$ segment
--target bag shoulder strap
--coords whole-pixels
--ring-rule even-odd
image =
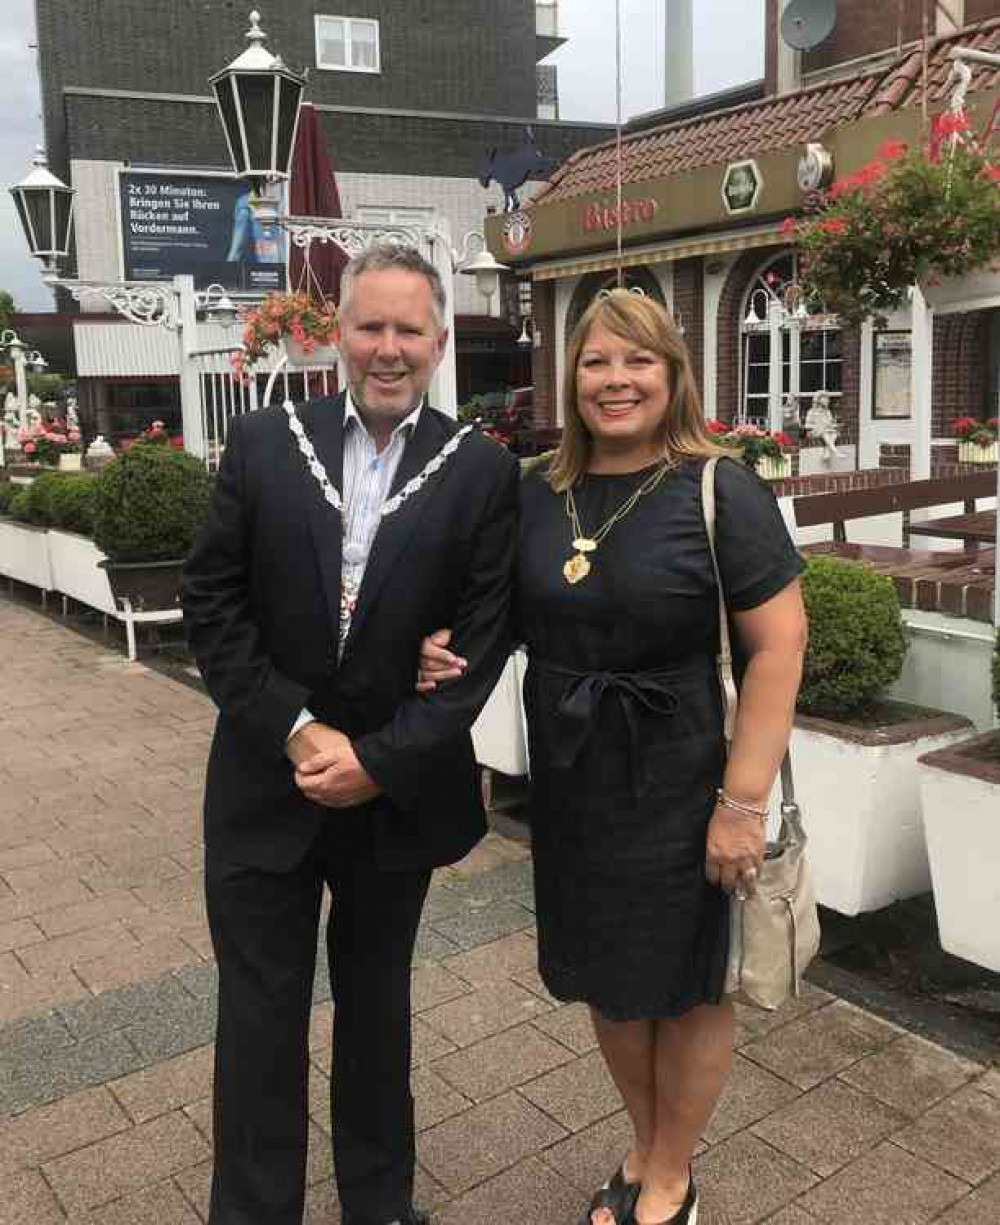
[[[735,682],[729,621],[716,544],[716,473],[720,457],[712,456],[706,462],[702,471],[701,490],[702,511],[718,596],[719,648],[717,667],[724,706],[724,734],[728,753],[734,733],[738,702],[738,692]],[[794,792],[794,783],[790,754],[786,752],[781,767],[782,807],[797,807]]]

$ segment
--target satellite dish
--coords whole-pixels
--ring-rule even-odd
[[[808,51],[827,39],[835,28],[837,17],[837,0],[792,0],[785,9],[781,21],[781,34],[784,41],[795,50]]]

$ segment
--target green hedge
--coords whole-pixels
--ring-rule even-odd
[[[7,513],[19,521],[38,526],[56,528],[92,536],[94,524],[97,478],[90,473],[62,473],[54,471],[41,473],[28,485],[0,484],[0,513]]]
[[[801,581],[809,618],[809,643],[797,706],[802,713],[837,718],[860,714],[871,708],[885,688],[900,676],[907,646],[899,603],[892,582],[863,563],[827,557],[811,557]]]
[[[201,462],[184,452],[157,445],[136,444],[104,469],[97,480],[94,538],[99,548],[112,560],[121,562],[183,559],[190,550],[207,514],[212,482]]]

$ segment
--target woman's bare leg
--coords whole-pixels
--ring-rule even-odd
[[[655,1064],[655,1103],[656,1117],[653,1142],[647,1153],[643,1171],[643,1188],[635,1212],[637,1225],[648,1225],[668,1221],[681,1208],[687,1191],[690,1165],[695,1149],[708,1124],[731,1073],[736,1016],[728,1000],[720,1005],[700,1005],[680,1017],[656,1021]]]

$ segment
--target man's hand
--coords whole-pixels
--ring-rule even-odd
[[[338,809],[352,807],[365,803],[379,795],[381,790],[360,764],[349,739],[340,732],[320,724],[323,744],[317,752],[296,762],[295,781],[305,796],[314,802],[326,807]],[[310,724],[303,728],[292,741],[310,730],[316,724]],[[293,745],[289,745],[289,753],[291,757]]]
[[[342,733],[318,720],[314,720],[306,724],[286,742],[286,754],[296,767],[325,752],[334,753],[341,747],[345,739]]]

